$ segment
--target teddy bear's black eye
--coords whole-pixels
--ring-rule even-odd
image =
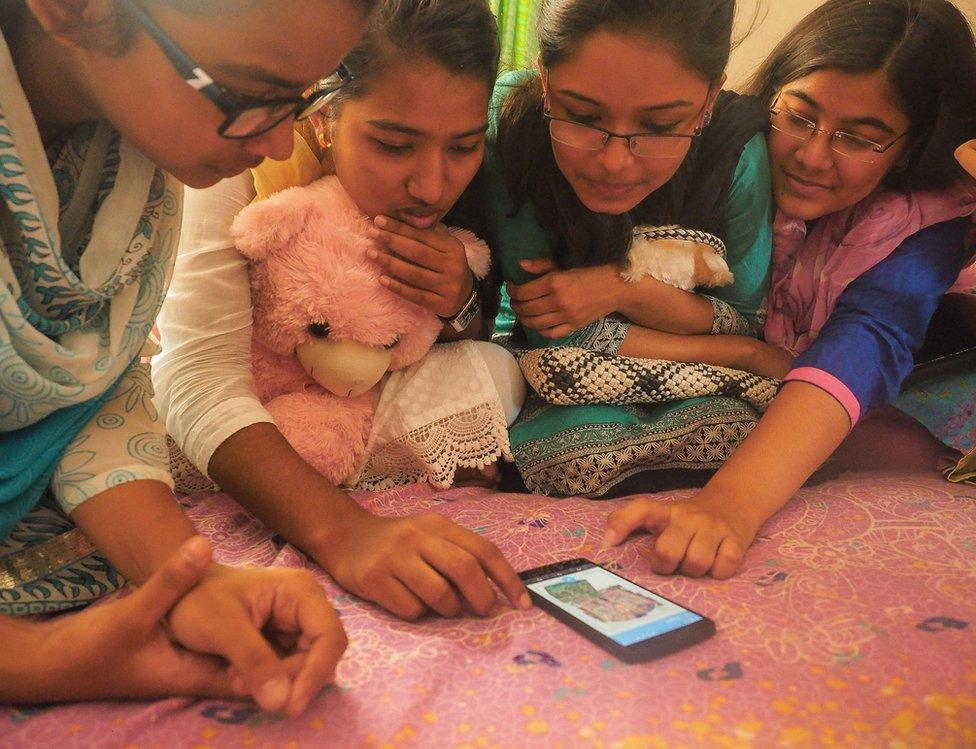
[[[321,339],[328,338],[330,331],[330,326],[326,323],[313,323],[308,325],[307,329],[310,335],[315,338]]]
[[[396,335],[393,340],[385,345],[385,349],[391,349],[398,344],[400,340],[400,336]]]

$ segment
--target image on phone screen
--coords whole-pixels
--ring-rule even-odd
[[[627,661],[648,660],[698,642],[714,634],[714,625],[711,620],[587,560],[573,560],[519,573],[536,603],[602,647]]]

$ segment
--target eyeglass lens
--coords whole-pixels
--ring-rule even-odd
[[[554,119],[550,119],[550,134],[553,139],[568,146],[593,151],[602,149],[611,137],[603,131],[582,124]],[[649,135],[635,135],[628,139],[630,148],[634,155],[647,158],[672,158],[683,155],[688,145],[687,139],[679,137],[669,137]]]

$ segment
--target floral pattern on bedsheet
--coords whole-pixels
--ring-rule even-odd
[[[342,591],[321,576],[350,634],[350,647],[339,669],[337,682],[298,720],[262,714],[246,703],[178,699],[136,704],[106,703],[35,709],[0,708],[0,746],[189,747],[518,747],[823,746],[976,746],[976,490],[931,479],[876,476],[846,477],[804,491],[763,529],[739,574],[727,582],[656,576],[648,572],[648,538],[636,538],[621,547],[600,552],[603,517],[621,501],[558,500],[464,488],[439,494],[422,485],[360,497],[372,511],[390,515],[437,511],[495,541],[518,570],[575,555],[593,557],[644,585],[715,619],[719,633],[705,643],[653,663],[628,666],[611,657],[538,609],[522,614],[499,604],[493,617],[402,622]],[[197,526],[214,541],[219,559],[233,564],[308,565],[302,556],[221,495],[199,495],[186,502]],[[686,492],[661,494],[665,502]]]

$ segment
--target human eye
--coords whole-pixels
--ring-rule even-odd
[[[834,135],[835,142],[843,149],[850,153],[865,153],[880,148],[879,144],[869,139],[859,136],[844,132],[836,132]]]
[[[482,145],[480,141],[470,145],[462,145],[460,144],[451,146],[451,152],[458,155],[467,155],[472,154],[478,151]]]
[[[810,119],[788,108],[784,112],[786,122],[791,126],[800,129],[814,130],[816,127],[816,123]]]
[[[381,152],[393,155],[405,155],[411,152],[413,147],[411,143],[397,143],[383,140],[378,138],[374,138],[373,141]]]
[[[664,135],[673,133],[681,123],[678,121],[666,123],[643,122],[639,124],[643,130],[643,134],[654,135]]]
[[[590,125],[599,121],[599,116],[594,114],[590,114],[575,112],[566,107],[566,112],[567,118],[576,123],[582,125]]]

